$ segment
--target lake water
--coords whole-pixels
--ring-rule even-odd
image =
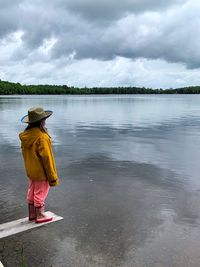
[[[200,258],[200,240],[199,236],[200,224],[200,166],[199,162],[200,148],[200,95],[163,95],[61,96],[0,96],[0,116],[1,120],[0,135],[0,217],[1,223],[24,217],[26,216],[26,199],[27,180],[24,170],[18,135],[25,127],[20,121],[30,107],[42,106],[47,110],[53,110],[54,114],[47,120],[47,128],[53,140],[53,148],[60,178],[60,186],[52,188],[47,199],[47,208],[64,217],[63,221],[29,232],[22,233],[0,241],[0,251],[9,266],[19,266],[21,246],[24,246],[25,261],[28,266],[53,266],[60,267],[71,266],[142,267],[199,266]]]

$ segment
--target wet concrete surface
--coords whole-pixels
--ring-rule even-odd
[[[57,156],[57,163],[61,179],[61,183],[59,187],[51,189],[47,201],[47,208],[64,217],[62,221],[0,240],[1,259],[7,267],[20,266],[22,247],[26,265],[31,267],[70,266],[105,266],[110,267],[118,266],[123,267],[138,266],[163,266],[167,267],[174,266],[199,266],[200,245],[199,236],[200,191],[187,191],[187,180],[168,169],[160,168],[152,164],[147,164],[125,161],[118,161],[104,155],[96,154],[81,160],[69,163],[65,168],[61,157]],[[6,189],[4,197],[1,193],[1,223],[27,216],[25,200],[27,182],[21,160],[21,155],[17,149],[14,157],[10,158],[14,151],[7,151],[1,161],[4,171],[0,175]]]

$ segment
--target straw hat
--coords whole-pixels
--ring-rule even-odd
[[[26,123],[33,123],[41,121],[43,119],[45,119],[52,115],[53,111],[46,110],[46,111],[41,107],[33,107],[28,110],[28,115],[23,116],[21,120],[21,122]]]

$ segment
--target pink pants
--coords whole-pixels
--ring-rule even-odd
[[[33,204],[34,204],[35,207],[39,207],[44,206],[45,200],[48,194],[50,186],[49,185],[48,181],[32,181],[30,178],[29,181],[29,185],[27,195],[27,199],[28,203]]]

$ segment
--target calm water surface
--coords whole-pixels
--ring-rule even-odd
[[[53,139],[53,147],[61,182],[60,186],[51,190],[47,200],[47,207],[65,217],[63,221],[33,231],[20,234],[3,240],[6,247],[7,266],[13,266],[20,260],[18,255],[23,243],[25,250],[25,256],[28,266],[87,266],[155,267],[160,266],[199,266],[200,258],[199,224],[200,208],[200,166],[199,162],[200,148],[200,95],[146,95],[100,96],[24,96],[0,97],[0,116],[1,120],[0,135],[0,206],[1,210],[0,219],[2,223],[26,216],[26,205],[25,201],[27,181],[23,165],[18,137],[18,133],[24,129],[24,125],[20,122],[20,118],[27,113],[28,109],[33,106],[41,106],[54,112],[53,116],[47,120],[48,130]],[[13,257],[13,248],[15,252]]]

